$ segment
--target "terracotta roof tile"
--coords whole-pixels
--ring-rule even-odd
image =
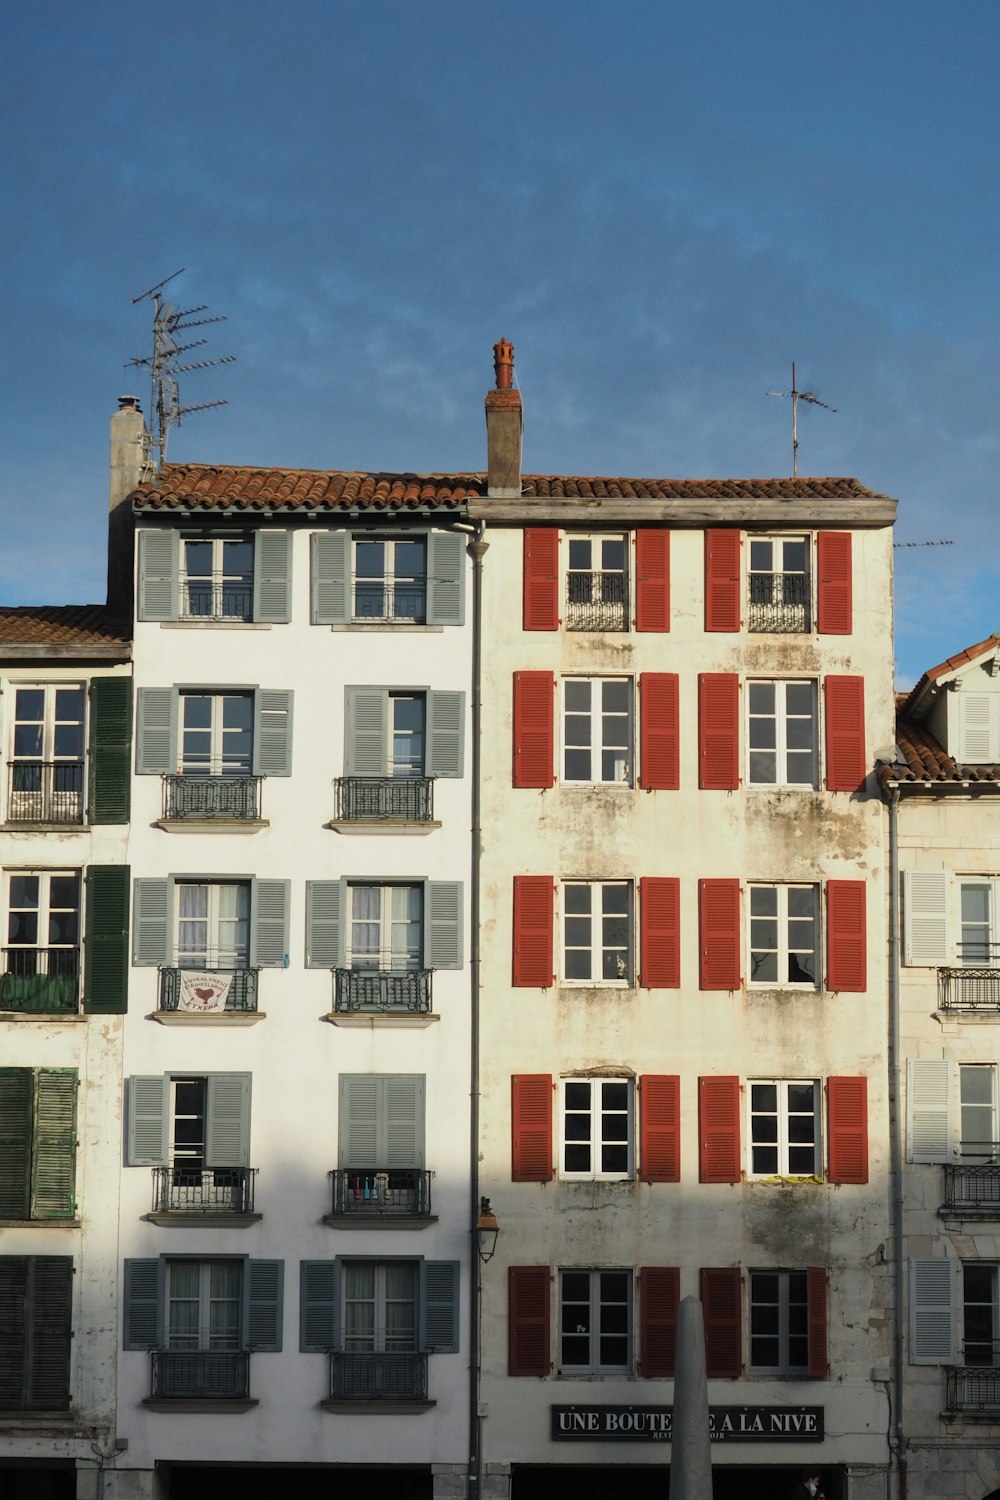
[[[67,606],[50,606],[0,607],[0,643],[10,645],[114,645],[127,642],[132,638],[129,622],[113,615],[103,605],[71,605]]]
[[[910,692],[903,697],[902,711],[915,712],[919,710],[920,700],[930,685],[972,663],[989,653],[995,652],[1000,643],[1000,633],[994,633],[981,642],[974,644],[926,671]]]
[[[954,782],[1000,782],[1000,765],[984,764],[962,765],[946,752],[924,725],[901,716],[897,721],[897,744],[903,763],[877,762],[876,771],[881,785],[893,782],[922,782],[931,783]]]

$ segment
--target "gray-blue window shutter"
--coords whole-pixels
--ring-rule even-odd
[[[164,1260],[157,1258],[125,1259],[124,1266],[123,1328],[123,1350],[147,1350],[155,1348],[162,1343],[164,1275]]]
[[[261,530],[255,534],[254,577],[254,603],[253,616],[255,621],[269,623],[285,623],[290,620],[291,600],[291,533],[284,531]]]
[[[427,694],[427,710],[425,772],[430,776],[457,778],[464,774],[464,736],[465,692],[456,691],[436,691]]]
[[[146,621],[169,621],[178,619],[178,573],[179,537],[177,532],[169,529],[143,529],[138,532],[139,550],[138,579],[138,619]]]
[[[422,1261],[420,1267],[419,1347],[423,1353],[452,1353],[459,1351],[460,1265],[458,1261]]]
[[[340,1341],[340,1291],[341,1269],[339,1260],[300,1261],[300,1352],[326,1352],[337,1348]]]
[[[283,968],[287,966],[289,938],[290,881],[258,879],[253,882],[252,903],[251,950],[250,958],[251,966]]]
[[[380,1080],[384,1097],[383,1116],[384,1141],[377,1166],[389,1169],[423,1168],[424,1158],[425,1079],[423,1075],[387,1075]]]
[[[255,711],[253,761],[254,773],[259,775],[288,777],[291,773],[292,755],[292,720],[293,692],[286,690],[258,689],[255,695]]]
[[[306,968],[335,968],[344,966],[345,954],[343,915],[346,904],[346,882],[341,880],[322,880],[306,882]]]
[[[432,533],[428,536],[427,620],[428,624],[459,625],[464,624],[466,537],[460,533]]]
[[[462,923],[463,887],[462,882],[427,882],[425,886],[425,944],[424,967],[431,969],[460,969],[463,965]]]
[[[138,966],[151,966],[169,964],[172,957],[171,910],[172,882],[167,879],[144,878],[134,880],[133,936],[133,963]]]
[[[245,1306],[244,1329],[247,1347],[256,1352],[280,1352],[282,1348],[283,1282],[284,1262],[280,1260],[251,1259],[246,1263],[245,1284]]]
[[[381,1079],[375,1075],[341,1075],[339,1082],[339,1159],[341,1167],[375,1168],[382,1165],[378,1159],[380,1140],[380,1118],[382,1110]]]
[[[134,1075],[128,1081],[127,1161],[129,1166],[162,1166],[168,1163],[169,1144],[168,1139],[170,1078],[165,1075]]]
[[[351,619],[350,598],[350,569],[351,535],[344,531],[314,533],[311,539],[311,618],[313,624],[335,624],[346,623]]]
[[[249,1167],[251,1074],[226,1073],[209,1075],[207,1081],[207,1097],[205,1163],[207,1167]]]
[[[388,773],[388,692],[381,688],[351,686],[345,689],[346,701],[345,724],[345,772],[346,776],[381,777]]]
[[[177,739],[177,691],[172,688],[139,688],[137,694],[136,774],[170,774],[176,772],[178,764]]]

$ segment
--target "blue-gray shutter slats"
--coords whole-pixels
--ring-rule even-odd
[[[167,1075],[134,1075],[128,1079],[127,1160],[129,1166],[166,1166],[168,1159],[169,1096],[170,1080]]]
[[[300,1265],[300,1352],[326,1352],[337,1348],[340,1341],[340,1262],[332,1260],[302,1261]]]
[[[346,624],[351,619],[350,598],[350,567],[351,535],[345,531],[314,533],[311,539],[311,620],[314,624]]]
[[[342,967],[344,963],[344,931],[342,918],[346,900],[346,882],[339,880],[322,880],[306,882],[306,967],[319,968],[331,968]]]
[[[173,530],[144,528],[138,532],[139,552],[138,575],[138,618],[143,621],[171,621],[178,619],[178,575],[179,535]]]
[[[424,967],[431,969],[460,969],[463,965],[462,938],[462,899],[463,887],[461,882],[427,882],[425,886],[425,944]]]
[[[956,1318],[958,1261],[953,1259],[910,1259],[910,1362],[916,1364],[951,1364],[956,1356]]]
[[[207,1081],[207,1093],[205,1163],[208,1168],[249,1166],[251,1074],[226,1073],[209,1075]]]
[[[424,1075],[344,1075],[340,1077],[340,1165],[344,1168],[393,1169],[422,1168],[424,1156]]]
[[[346,776],[381,777],[387,775],[388,743],[388,692],[376,687],[351,686],[346,688],[345,737],[345,772]]]
[[[172,956],[172,937],[170,927],[172,896],[172,883],[166,879],[143,878],[134,881],[133,933],[133,963],[138,966],[156,966],[170,963]]]
[[[253,617],[255,621],[267,623],[285,623],[290,620],[291,600],[291,533],[284,531],[261,530],[255,534],[254,579],[254,602]]]
[[[140,688],[137,692],[136,765],[137,774],[168,774],[177,771],[177,691],[172,688]]]
[[[464,737],[465,693],[453,691],[437,691],[427,694],[425,773],[429,776],[457,778],[464,774]]]
[[[456,1261],[420,1261],[420,1312],[419,1345],[422,1352],[433,1353],[457,1352],[459,1348],[459,1317],[460,1263]]]
[[[427,565],[427,623],[441,625],[460,625],[464,624],[466,537],[458,533],[431,533],[428,538]]]
[[[155,1348],[162,1342],[162,1317],[164,1274],[163,1258],[126,1259],[124,1263],[123,1350],[147,1350]]]
[[[252,1259],[246,1265],[245,1288],[244,1331],[247,1347],[256,1352],[280,1352],[282,1347],[283,1279],[284,1261]]]
[[[270,880],[258,879],[253,882],[252,897],[251,966],[286,968],[289,948],[289,926],[290,882],[286,880]]]
[[[290,776],[292,760],[292,718],[293,692],[286,690],[258,689],[255,694],[254,755],[254,773],[267,776]]]

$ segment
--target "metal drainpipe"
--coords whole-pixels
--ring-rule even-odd
[[[480,1318],[482,1270],[474,1228],[478,1218],[480,1195],[479,1170],[479,1074],[480,940],[481,798],[480,791],[482,675],[482,561],[489,544],[484,540],[485,522],[479,521],[469,548],[473,562],[472,677],[471,708],[471,828],[470,965],[471,1002],[470,1009],[470,1180],[469,1221],[471,1242],[470,1317],[469,1453],[468,1500],[477,1500],[481,1492],[482,1420],[479,1414],[480,1373]]]
[[[898,1500],[907,1500],[907,1466],[903,1411],[904,1352],[903,1337],[903,1307],[904,1285],[902,1124],[900,1110],[900,993],[898,806],[900,796],[898,788],[892,788],[889,804],[889,992],[888,1079],[890,1144],[891,1212],[894,1287],[893,1292],[893,1382],[895,1398],[895,1456],[898,1479]]]

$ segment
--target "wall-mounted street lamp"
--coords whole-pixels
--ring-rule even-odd
[[[499,1233],[499,1225],[491,1207],[489,1198],[484,1196],[480,1201],[480,1211],[475,1226],[475,1231],[479,1256],[484,1264],[490,1261],[494,1254]]]

